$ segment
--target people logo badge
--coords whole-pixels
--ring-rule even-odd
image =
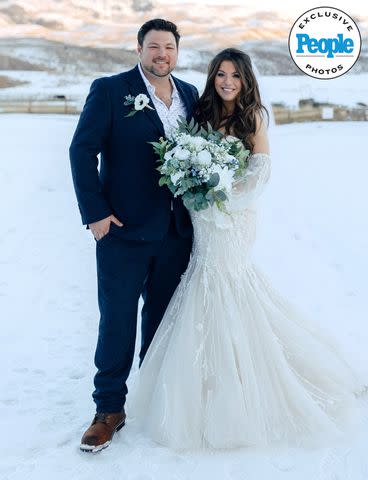
[[[355,22],[348,14],[334,7],[318,7],[307,11],[296,20],[290,32],[289,39],[289,51],[294,62],[303,73],[318,79],[332,79],[347,73],[357,61],[361,48],[361,38],[359,30]]]

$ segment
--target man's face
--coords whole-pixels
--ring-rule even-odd
[[[175,68],[177,61],[178,51],[174,35],[170,32],[164,31],[151,30],[145,35],[142,47],[138,45],[137,49],[143,70],[157,77],[166,77]]]

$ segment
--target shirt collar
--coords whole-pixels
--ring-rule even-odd
[[[142,78],[149,93],[154,95],[155,93],[155,86],[152,85],[145,75],[142,68],[140,63],[138,63],[138,68]],[[172,97],[172,98],[177,97],[179,98],[179,96],[177,88],[170,74],[169,79],[173,88]]]

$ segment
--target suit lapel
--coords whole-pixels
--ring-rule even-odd
[[[129,86],[130,93],[135,97],[142,93],[146,94],[151,101],[149,106],[153,107],[152,101],[145,84],[138,69],[138,65],[132,70],[130,71],[127,79]],[[145,114],[150,121],[156,126],[159,131],[161,136],[165,136],[164,128],[156,109],[153,110],[146,108],[141,112],[139,112],[135,115]]]
[[[182,84],[181,83],[176,77],[172,76],[172,78],[175,84],[181,99],[184,103],[186,110],[187,114],[187,118],[188,122],[191,118],[193,113],[193,100],[188,93],[187,89],[183,88]]]

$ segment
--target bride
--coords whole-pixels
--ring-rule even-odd
[[[141,426],[157,442],[176,449],[231,448],[244,446],[278,444],[316,444],[318,438],[333,437],[343,429],[354,409],[357,380],[333,343],[274,290],[262,272],[252,263],[250,254],[255,238],[257,200],[270,176],[270,161],[266,122],[267,112],[261,101],[258,84],[249,56],[237,49],[225,49],[211,61],[206,86],[198,104],[196,120],[205,127],[207,120],[218,130],[241,139],[246,147],[252,152],[245,178],[234,183],[227,209],[230,215],[221,212],[215,205],[203,211],[190,211],[194,229],[194,244],[189,265],[166,311],[163,319],[141,366],[138,383],[131,403],[133,414]]]

